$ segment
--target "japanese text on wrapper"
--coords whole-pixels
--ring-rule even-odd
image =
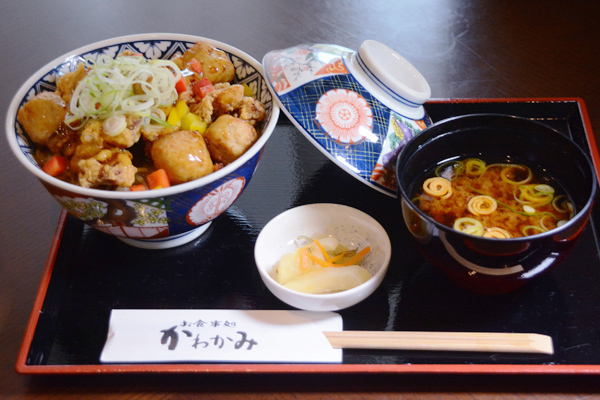
[[[180,344],[180,336],[183,338],[182,345],[189,346],[195,349],[201,349],[212,347],[220,349],[227,348],[232,348],[236,350],[251,350],[258,345],[257,341],[249,337],[248,333],[241,330],[237,330],[237,323],[234,321],[222,320],[216,320],[206,321],[199,319],[193,322],[184,320],[182,323],[160,331],[162,335],[160,341],[161,345],[166,345],[168,349],[174,351]]]

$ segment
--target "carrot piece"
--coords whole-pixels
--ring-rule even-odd
[[[321,259],[313,254],[309,253],[304,250],[305,255],[311,260],[316,263],[323,267],[342,267],[346,266],[355,265],[359,261],[367,254],[370,252],[370,247],[367,246],[359,252],[348,261],[342,264],[338,264]]]
[[[202,99],[208,94],[214,90],[214,88],[211,84],[210,86],[205,86],[199,89],[199,94]]]
[[[313,254],[306,251],[304,251],[304,252],[309,259],[321,266],[326,268],[329,267],[333,267],[340,266],[342,265],[333,264],[326,261],[318,257]]]
[[[200,80],[193,85],[193,91],[194,95],[200,96],[200,98],[204,98],[206,95],[214,90],[214,87],[208,78],[205,77]]]
[[[326,251],[322,246],[319,241],[315,239],[314,241],[317,246],[323,254],[325,258],[326,261],[331,262],[331,260],[327,252]]]
[[[171,186],[170,181],[166,172],[164,169],[158,169],[147,176],[148,187],[151,189],[155,189],[166,188]]]
[[[203,73],[203,69],[202,65],[197,59],[193,58],[187,63],[192,71],[198,74],[202,74]]]
[[[146,186],[144,184],[140,183],[140,184],[133,185],[130,187],[130,191],[142,191],[147,190]]]
[[[177,81],[175,87],[178,94],[185,92],[187,89],[187,82],[184,76],[182,75],[179,81]]]
[[[361,259],[367,254],[370,252],[370,248],[371,247],[367,246],[360,251],[344,264],[339,264],[339,266],[347,266],[356,264]]]
[[[42,168],[44,172],[54,177],[58,176],[65,172],[67,168],[67,159],[64,157],[59,155],[55,155],[46,162]]]
[[[196,86],[199,87],[208,86],[212,86],[212,84],[209,78],[205,77],[195,83]]]
[[[331,263],[335,263],[336,261],[340,259],[344,256],[344,252],[343,252],[339,254],[329,259],[329,260]]]
[[[300,252],[300,254],[301,268],[306,271],[308,270],[308,252],[303,248]]]

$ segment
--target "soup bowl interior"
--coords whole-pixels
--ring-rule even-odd
[[[262,66],[254,58],[240,50],[226,44],[206,38],[179,34],[141,34],[110,39],[79,48],[55,59],[40,69],[22,85],[10,104],[6,121],[7,139],[14,154],[24,167],[38,178],[54,199],[72,215],[98,230],[117,237],[127,243],[138,247],[154,249],[174,247],[191,241],[207,230],[211,221],[226,210],[239,197],[253,175],[265,145],[275,127],[279,114],[279,108],[272,98],[263,78]],[[90,189],[68,183],[44,173],[34,158],[36,147],[17,120],[17,113],[24,104],[40,92],[56,90],[56,80],[73,69],[87,57],[96,58],[103,53],[113,57],[127,50],[142,54],[149,59],[167,59],[184,52],[198,41],[204,41],[225,52],[235,67],[235,77],[232,83],[243,83],[251,88],[256,98],[265,105],[266,118],[257,128],[259,138],[242,156],[224,167],[204,177],[185,183],[161,189],[136,192]]]
[[[427,259],[442,270],[460,285],[470,290],[483,293],[503,293],[513,291],[557,264],[568,255],[585,225],[590,213],[597,185],[593,167],[587,155],[572,141],[562,134],[543,124],[514,116],[487,114],[478,114],[453,118],[442,121],[425,130],[404,148],[397,161],[397,178],[404,220],[418,247]],[[570,198],[576,213],[568,222],[557,228],[535,235],[505,239],[495,239],[472,235],[457,231],[432,219],[411,201],[425,178],[426,173],[449,161],[463,159],[469,157],[478,158],[488,163],[504,163],[525,164],[534,171],[541,171],[561,186]]]

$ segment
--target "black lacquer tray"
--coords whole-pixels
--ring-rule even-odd
[[[600,202],[596,203],[590,221],[572,254],[557,268],[516,292],[498,296],[477,295],[458,288],[423,258],[412,244],[395,199],[372,189],[340,169],[309,143],[289,121],[282,117],[265,150],[259,167],[248,187],[232,208],[215,220],[207,232],[196,241],[175,249],[155,251],[133,248],[110,236],[96,232],[63,212],[17,364],[17,372],[30,374],[59,373],[172,372],[205,373],[215,372],[258,373],[296,372],[305,373],[376,372],[590,374],[600,374],[600,251],[597,240],[600,218]],[[289,309],[265,288],[256,270],[253,255],[254,242],[262,227],[276,215],[294,206],[322,202],[340,203],[363,210],[379,221],[389,233],[393,246],[392,258],[388,274],[379,289],[364,302],[340,312],[346,330],[382,330],[528,332],[550,335],[554,341],[555,355],[542,355],[364,350],[344,350],[343,364],[145,364],[105,365],[98,362],[104,344],[111,309]],[[598,153],[583,101],[578,99],[463,99],[430,101],[425,107],[434,122],[453,116],[484,112],[518,115],[544,122],[572,138],[588,152],[598,166]]]

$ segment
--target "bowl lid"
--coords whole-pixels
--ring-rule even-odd
[[[373,188],[392,197],[396,197],[395,161],[400,150],[407,141],[432,123],[422,106],[432,94],[428,83],[415,67],[393,50],[379,42],[368,40],[363,42],[358,51],[331,44],[304,44],[267,53],[263,59],[263,67],[269,88],[285,114],[306,138],[336,164],[351,175]]]

